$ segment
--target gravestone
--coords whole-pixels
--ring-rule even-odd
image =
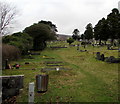
[[[106,61],[106,62],[115,63],[120,63],[120,58],[116,58],[113,56],[111,56],[107,58]]]
[[[111,45],[109,43],[107,46],[108,51],[109,50],[111,50]]]
[[[11,65],[9,63],[7,58],[5,61],[5,69],[11,69]]]
[[[113,56],[111,56],[107,58],[106,61],[107,62],[113,63],[115,61],[115,57]]]
[[[79,44],[77,44],[77,50],[79,50]]]
[[[104,54],[101,54],[101,60],[104,61],[105,59]]]
[[[101,60],[101,57],[100,52],[97,52],[96,55],[96,59]]]
[[[29,87],[28,98],[28,102],[31,104],[33,103],[34,104],[34,82],[30,83],[29,82]]]
[[[9,76],[0,76],[0,79],[2,79],[2,100],[4,100],[10,98],[19,94],[19,90],[23,88],[23,83],[24,75],[13,75]]]

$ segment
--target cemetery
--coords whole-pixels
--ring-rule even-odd
[[[26,27],[19,32],[14,32],[8,30],[12,28],[12,23],[15,24],[12,20],[16,13],[10,11],[15,9],[10,7],[5,3],[0,2],[0,6],[1,10],[0,17],[1,20],[0,25],[0,33],[2,41],[0,45],[1,54],[1,67],[2,75],[0,76],[1,84],[0,97],[2,100],[2,104],[17,104],[22,103],[35,104],[39,103],[52,104],[71,103],[75,102],[78,103],[87,102],[118,103],[120,102],[120,92],[119,87],[120,81],[119,75],[120,53],[120,12],[117,8],[113,8],[109,14],[105,17],[101,18],[93,27],[91,22],[86,25],[84,33],[80,34],[82,30],[80,30],[74,27],[74,24],[79,25],[73,22],[73,20],[68,21],[66,20],[62,23],[61,28],[71,31],[69,27],[74,28],[72,34],[61,34],[57,33],[58,31],[57,26],[50,21],[41,20]],[[83,22],[86,22],[81,19],[76,22],[80,24]],[[57,19],[54,15],[49,12],[49,14]],[[39,17],[34,15],[33,13],[32,17]],[[37,5],[33,10],[36,10]],[[41,12],[43,15],[47,14]],[[67,15],[65,13],[64,19]],[[30,17],[29,15],[28,21],[24,23],[28,22]],[[73,13],[72,16],[76,17]],[[56,6],[59,3],[55,3]],[[91,21],[92,19],[92,13],[91,15]],[[90,17],[86,15],[89,19]],[[26,18],[24,16],[24,21]],[[27,2],[24,4],[28,4]],[[14,5],[9,6],[11,7]],[[14,19],[19,20],[20,19]]]
[[[10,77],[11,80],[13,75],[19,76],[23,75],[22,78],[16,79],[14,79],[15,81],[10,81],[7,85],[9,84],[9,87],[7,87],[5,83],[7,81],[3,81],[3,82],[5,86],[3,90],[3,94],[4,98],[3,100],[8,99],[6,93],[4,97],[4,92],[5,94],[7,90],[5,90],[5,89],[10,87],[12,92],[13,92],[12,95],[9,91],[8,95],[12,96],[13,101],[9,99],[10,101],[19,102],[26,102],[33,101],[37,103],[38,102],[47,102],[45,103],[55,102],[104,102],[108,101],[113,102],[111,101],[117,102],[118,100],[118,72],[117,74],[118,69],[118,65],[120,61],[119,59],[120,59],[118,55],[118,50],[109,50],[108,51],[107,46],[95,47],[91,46],[93,45],[88,44],[85,48],[80,45],[78,50],[77,44],[81,44],[77,41],[73,43],[74,47],[69,45],[66,41],[66,43],[61,41],[62,42],[58,42],[58,44],[64,44],[69,48],[62,48],[51,50],[50,46],[45,49],[46,50],[34,52],[37,53],[41,53],[39,54],[33,54],[31,55],[32,59],[28,58],[19,59],[18,61],[14,61],[8,62],[11,66],[15,65],[16,63],[20,65],[19,69],[16,68],[6,69],[3,70],[3,77],[5,76]],[[113,60],[116,62],[110,61],[109,63],[109,60]],[[56,44],[57,46],[57,42],[55,42],[55,46]],[[20,91],[19,88],[23,88]],[[14,82],[17,81],[16,80],[21,82]],[[54,44],[53,42],[51,46]],[[85,52],[81,52],[81,50],[83,51]],[[6,80],[8,79],[4,79],[2,80]],[[13,84],[15,83],[15,85],[11,85]],[[20,83],[20,85],[18,84],[16,83]],[[12,91],[13,89],[14,87],[14,91]],[[86,51],[83,50],[88,50]]]

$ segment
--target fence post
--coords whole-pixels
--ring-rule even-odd
[[[30,83],[29,82],[29,86],[28,99],[28,104],[34,104],[34,82]]]

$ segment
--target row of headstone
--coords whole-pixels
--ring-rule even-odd
[[[120,63],[120,58],[115,58],[114,56],[106,57],[105,58],[104,54],[100,54],[100,52],[97,52],[96,55],[96,59],[107,62],[114,63]]]

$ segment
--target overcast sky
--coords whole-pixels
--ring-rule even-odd
[[[118,1],[120,1],[120,0],[0,0],[1,1],[3,1],[10,2],[16,6],[19,12],[17,19],[17,24],[14,29],[14,32],[20,31],[24,30],[24,28],[38,22],[38,21],[43,20],[50,21],[57,26],[58,32],[58,33],[65,34],[69,35],[72,34],[73,30],[77,28],[78,29],[79,29],[81,35],[84,32],[85,28],[88,23],[92,23],[93,27],[97,24],[98,21],[104,17],[106,18],[113,8],[118,8]]]

